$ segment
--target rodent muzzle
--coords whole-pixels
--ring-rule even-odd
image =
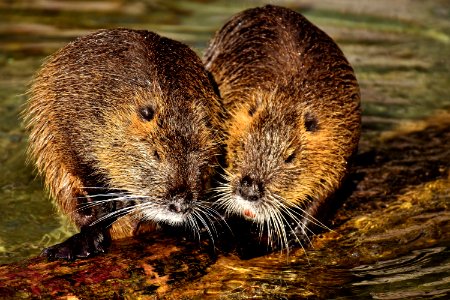
[[[237,194],[241,196],[245,200],[253,202],[257,201],[263,196],[264,192],[264,187],[262,182],[251,177],[247,175],[240,180],[236,190]]]
[[[169,202],[168,207],[169,211],[176,213],[184,213],[188,211],[191,207],[191,203],[193,202],[194,198],[192,191],[191,191],[185,187],[180,187],[170,191],[168,196]]]

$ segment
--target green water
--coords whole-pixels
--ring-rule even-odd
[[[214,32],[233,14],[245,8],[260,5],[264,1],[185,1],[98,1],[62,1],[60,2],[0,1],[0,212],[0,263],[8,263],[38,254],[43,247],[61,241],[74,231],[57,213],[43,190],[42,182],[36,176],[31,165],[26,164],[26,135],[22,127],[19,115],[26,98],[26,91],[33,74],[39,67],[45,57],[76,37],[100,28],[125,27],[151,30],[165,36],[185,42],[195,49],[200,55]],[[324,30],[336,40],[354,67],[361,86],[364,130],[361,145],[362,149],[373,143],[383,132],[394,129],[406,122],[414,122],[433,115],[438,111],[450,109],[450,5],[448,1],[350,1],[269,1],[298,10]],[[353,287],[364,295],[364,280],[356,281]],[[371,272],[358,271],[362,278]],[[438,253],[448,253],[448,249]]]

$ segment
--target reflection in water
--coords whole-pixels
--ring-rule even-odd
[[[335,244],[327,242],[328,249],[320,248],[320,236],[315,239],[316,249],[308,250],[309,263],[303,259],[303,251],[294,251],[288,259],[277,254],[245,261],[232,257],[222,257],[204,280],[209,284],[201,288],[211,292],[210,300],[222,292],[232,297],[266,298],[270,295],[293,299],[317,295],[327,298],[354,298],[397,299],[433,296],[440,297],[450,292],[449,236],[439,230],[448,224],[448,167],[450,163],[441,144],[450,143],[442,132],[419,140],[422,145],[433,144],[429,150],[407,144],[415,137],[405,132],[424,129],[424,119],[450,107],[450,62],[450,24],[448,4],[443,1],[364,1],[324,1],[301,0],[278,2],[301,12],[335,38],[354,67],[361,86],[363,113],[363,135],[360,147],[361,153],[368,153],[390,135],[399,135],[398,148],[370,162],[380,166],[378,180],[382,181],[384,168],[396,171],[384,175],[392,177],[391,186],[377,186],[370,176],[378,173],[367,173],[363,163],[354,175],[364,177],[354,195],[358,202],[347,201],[341,209],[347,212],[338,214],[331,223],[336,232],[326,235],[325,239],[335,238]],[[76,37],[99,28],[124,27],[153,30],[162,35],[186,42],[200,54],[214,32],[233,14],[247,7],[258,5],[264,1],[149,1],[63,1],[12,1],[0,3],[0,212],[0,263],[7,263],[37,254],[43,247],[63,240],[74,231],[54,211],[31,167],[25,164],[26,135],[20,124],[19,116],[29,81],[45,57]],[[393,218],[387,223],[380,222],[393,208],[404,224],[394,237],[376,232],[398,225]],[[416,239],[425,239],[421,249],[406,253],[398,250]],[[404,217],[418,202],[424,204],[420,216]],[[361,241],[351,237],[372,230],[371,239]],[[437,193],[432,186],[441,184],[441,179],[447,184],[447,192]],[[430,158],[434,165],[420,161],[424,157]],[[389,160],[403,161],[394,165]],[[367,192],[363,198],[357,196]]]
[[[410,255],[406,255],[398,258],[384,261],[379,261],[371,265],[364,265],[356,267],[351,270],[358,279],[354,281],[351,285],[361,291],[366,287],[371,296],[375,299],[403,299],[409,297],[444,296],[450,294],[450,249],[445,247],[432,248],[413,251]]]

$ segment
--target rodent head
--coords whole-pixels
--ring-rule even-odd
[[[346,120],[343,112],[334,112],[325,106],[316,105],[314,108],[308,101],[303,101],[290,92],[288,88],[279,88],[269,92],[258,92],[233,111],[227,124],[228,134],[226,141],[228,166],[225,171],[227,181],[219,190],[222,196],[218,203],[226,208],[227,213],[244,216],[261,226],[281,231],[281,224],[290,219],[295,224],[304,224],[305,220],[315,223],[314,217],[307,211],[311,205],[322,201],[339,186],[347,168],[348,148],[345,144],[351,142],[347,137],[351,135],[345,125]],[[280,231],[279,238],[283,238]]]
[[[210,100],[204,94],[186,95],[163,93],[158,83],[149,83],[149,87],[135,92],[131,101],[124,102],[108,112],[104,117],[105,126],[96,126],[98,132],[93,135],[98,137],[93,150],[95,168],[105,180],[108,189],[121,191],[122,199],[135,202],[128,210],[137,214],[142,219],[176,225],[192,223],[194,214],[198,217],[205,191],[209,188],[209,179],[216,163],[217,146],[214,142],[216,138],[214,131],[210,126],[211,122],[206,102]]]

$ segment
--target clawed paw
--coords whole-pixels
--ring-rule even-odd
[[[44,249],[39,256],[45,257],[50,260],[61,259],[69,260],[70,261],[81,258],[88,258],[106,252],[109,241],[108,235],[102,231],[86,230],[76,234],[65,241],[59,244],[54,245]]]

